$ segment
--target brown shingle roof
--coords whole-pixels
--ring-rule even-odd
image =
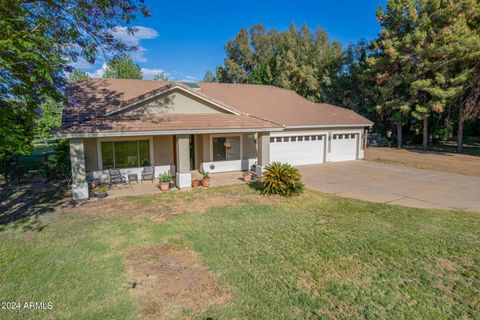
[[[172,82],[160,81],[113,79],[90,79],[70,84],[67,88],[67,95],[69,98],[69,104],[64,108],[63,115],[63,122],[68,123],[82,121],[103,115],[125,105],[138,101],[159,91],[163,91],[175,85]]]
[[[206,83],[198,83],[200,90],[191,89],[184,84],[165,81],[144,80],[108,79],[90,79],[70,85],[67,89],[69,103],[64,109],[61,133],[88,132],[141,131],[150,130],[160,131],[165,130],[198,130],[221,129],[273,128],[282,126],[293,127],[297,126],[372,125],[371,121],[350,110],[326,104],[316,104],[305,99],[292,91],[271,86],[238,84]],[[108,114],[169,89],[176,86],[181,87],[241,115],[226,114],[210,115],[148,115],[140,117],[124,117],[114,114],[107,116]]]
[[[327,125],[372,125],[371,121],[348,109],[326,104],[317,104],[310,101],[290,90],[283,89],[278,87],[260,85],[238,84],[208,83],[198,83],[205,95],[212,97],[234,107],[238,111],[272,121],[285,126],[306,126],[310,125],[314,126]]]

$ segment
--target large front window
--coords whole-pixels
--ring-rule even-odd
[[[212,139],[213,161],[221,161],[240,160],[240,136],[228,136],[226,137],[213,137]]]
[[[116,168],[123,168],[147,166],[150,166],[150,145],[149,140],[138,140],[133,141],[115,141],[101,142],[102,165],[104,170],[115,167]]]

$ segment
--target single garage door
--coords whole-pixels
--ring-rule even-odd
[[[357,134],[343,134],[339,133],[337,134],[332,134],[330,154],[330,161],[334,162],[338,161],[356,160],[357,138]]]
[[[324,153],[325,135],[301,135],[297,136],[288,136],[270,137],[270,161],[275,162],[288,163],[292,165],[299,165],[320,163],[324,162]]]

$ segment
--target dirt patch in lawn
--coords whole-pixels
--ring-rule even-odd
[[[208,190],[200,190],[178,191],[141,196],[126,197],[87,202],[74,210],[80,210],[82,214],[90,216],[93,218],[108,218],[122,216],[128,216],[129,219],[147,219],[152,222],[161,223],[179,215],[189,212],[203,213],[214,207],[231,206],[238,206],[250,203],[276,203],[283,200],[279,197],[269,197],[263,196],[245,186],[234,186],[214,188]]]
[[[377,161],[385,163],[394,164],[423,169],[453,173],[475,176],[480,176],[480,157],[467,155],[444,152],[427,151],[427,152],[414,149],[401,149],[401,150],[390,148],[373,148],[371,147],[366,150],[365,157],[366,160]]]
[[[139,319],[176,319],[185,312],[196,313],[203,310],[208,306],[225,303],[229,299],[229,295],[221,288],[216,278],[203,266],[199,264],[195,255],[180,248],[169,244],[163,244],[150,247],[129,247],[126,251],[126,263],[130,270],[128,286],[134,293],[140,306]]]

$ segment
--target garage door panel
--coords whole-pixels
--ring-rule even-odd
[[[312,136],[291,136],[287,137],[275,137],[270,144],[270,162],[276,162],[287,163],[295,165],[322,163],[324,158],[324,144],[325,140],[324,136],[314,136],[316,140],[312,140]],[[308,137],[308,141],[304,140]]]
[[[338,161],[342,161],[355,160],[356,158],[357,138],[357,134],[333,134],[332,136],[331,143],[330,158],[332,162]]]

